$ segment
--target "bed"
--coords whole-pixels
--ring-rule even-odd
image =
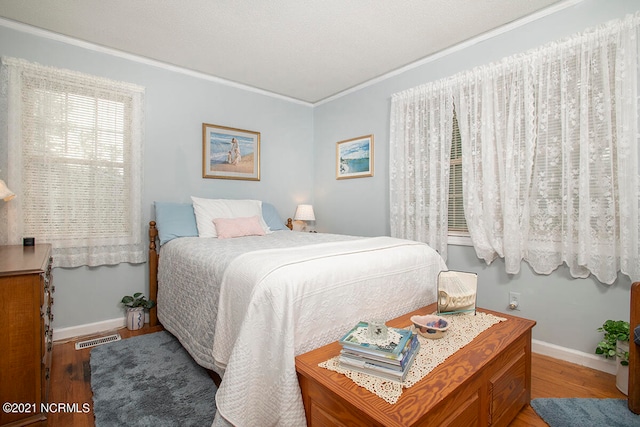
[[[180,341],[198,364],[218,374],[221,380],[216,396],[217,414],[213,425],[262,426],[299,426],[305,424],[305,414],[295,368],[295,356],[322,346],[337,339],[358,321],[374,317],[390,319],[435,302],[437,274],[447,267],[436,251],[422,243],[383,236],[370,238],[322,233],[293,232],[283,224],[272,205],[258,201],[237,201],[192,198],[192,204],[156,204],[156,220],[149,223],[150,255],[149,260],[150,296],[158,305],[150,314],[150,323],[159,322]],[[168,208],[183,211],[182,230],[174,233],[176,216],[166,214]]]

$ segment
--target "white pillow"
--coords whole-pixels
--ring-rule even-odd
[[[216,229],[212,219],[219,218],[232,218],[258,216],[262,227],[267,234],[271,232],[264,220],[262,216],[262,202],[257,200],[208,199],[199,198],[191,196],[193,207],[196,219],[199,237],[217,237]]]

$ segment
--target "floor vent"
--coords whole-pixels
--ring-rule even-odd
[[[121,336],[118,334],[114,334],[102,337],[84,341],[78,342],[75,345],[76,350],[80,350],[86,348],[100,345],[121,340]]]

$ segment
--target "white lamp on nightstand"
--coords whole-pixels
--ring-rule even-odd
[[[0,179],[0,198],[4,200],[6,202],[14,198],[15,198],[16,195],[9,189],[4,181]]]
[[[315,217],[312,205],[306,204],[298,205],[294,216],[293,227],[293,231],[307,231],[307,223],[304,221],[315,221]]]

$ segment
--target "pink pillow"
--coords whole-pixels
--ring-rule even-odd
[[[260,217],[256,215],[251,217],[223,218],[219,218],[213,219],[217,235],[220,239],[255,235],[262,236],[266,234],[260,222]]]

